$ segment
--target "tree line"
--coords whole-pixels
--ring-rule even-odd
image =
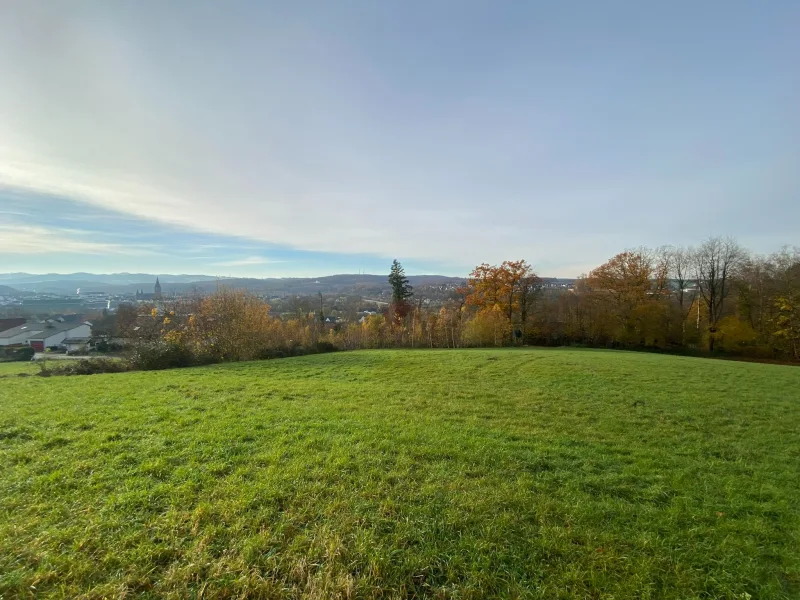
[[[393,299],[385,312],[353,322],[328,326],[320,314],[309,313],[284,320],[271,315],[267,304],[245,291],[222,288],[212,295],[169,300],[156,306],[122,309],[117,320],[118,334],[146,347],[176,350],[209,362],[252,359],[316,350],[411,347],[446,348],[530,345],[568,345],[715,354],[800,362],[800,249],[785,248],[768,256],[753,255],[732,238],[713,237],[697,246],[626,249],[579,278],[571,289],[547,289],[530,264],[523,260],[477,265],[464,284],[443,303],[433,308],[415,293],[397,259],[392,264],[388,279]]]

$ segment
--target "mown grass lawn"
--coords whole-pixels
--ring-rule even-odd
[[[0,366],[0,598],[255,598],[414,597],[453,598],[800,598],[800,368],[606,351],[553,349],[492,351],[380,351],[348,353],[160,372],[46,378],[17,376],[32,367]]]
[[[38,365],[32,361],[20,361],[16,362],[0,362],[0,378],[3,378],[7,376],[16,375],[20,373],[33,374],[40,372],[40,369]],[[4,384],[6,383],[4,379],[0,379],[0,389],[7,387]]]

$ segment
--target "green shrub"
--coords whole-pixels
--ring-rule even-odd
[[[328,341],[321,341],[316,344],[315,348],[318,353],[326,353],[338,351],[337,350],[336,346],[332,343]]]
[[[32,359],[35,354],[34,348],[30,347],[24,347],[16,350],[16,356],[17,360],[22,361],[28,361]]]
[[[40,371],[39,375],[43,376],[60,375],[66,376],[75,375],[87,375],[103,373],[118,373],[125,372],[130,370],[130,365],[127,361],[105,359],[101,358],[95,358],[71,362],[67,362],[54,366],[48,366],[44,360],[40,365]]]
[[[287,356],[287,350],[283,349],[264,349],[259,353],[258,358],[260,360],[265,360],[283,358]]]
[[[149,344],[143,344],[135,347],[130,357],[130,367],[136,370],[158,370],[187,367],[202,364],[208,364],[210,360],[195,356],[189,349],[181,345],[160,342]]]
[[[22,347],[0,348],[0,361],[6,362],[25,361],[30,361],[35,354],[35,350],[29,346],[24,346]]]

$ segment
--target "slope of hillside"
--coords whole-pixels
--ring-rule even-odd
[[[334,597],[545,598],[796,598],[800,593],[800,471],[800,368],[617,352],[550,349],[544,350],[414,351],[357,352],[162,372],[59,378],[19,377],[30,365],[0,367],[0,597],[77,597],[330,598]]]

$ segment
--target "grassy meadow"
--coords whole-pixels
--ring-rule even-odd
[[[597,350],[522,350],[366,351],[158,372],[40,378],[34,364],[0,364],[0,598],[558,598],[788,599],[800,597],[800,368]]]

